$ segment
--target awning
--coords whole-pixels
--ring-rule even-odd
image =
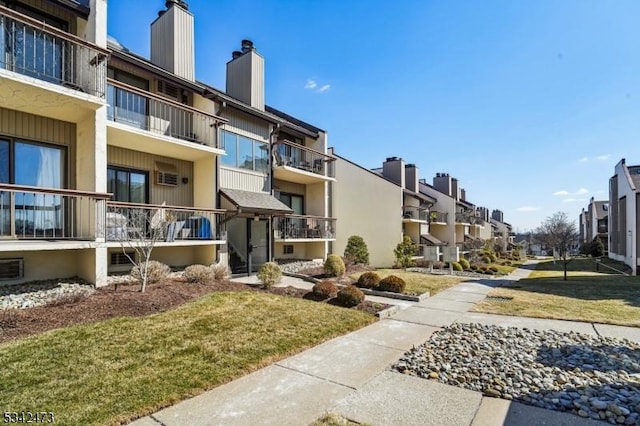
[[[436,238],[430,234],[424,234],[422,235],[421,236],[421,241],[424,242],[429,245],[438,246],[445,245],[447,244],[443,242]]]
[[[240,213],[267,214],[267,215],[284,214],[293,214],[293,210],[277,199],[268,193],[247,191],[232,189],[221,189],[220,193],[236,207]]]
[[[465,234],[464,236],[464,240],[467,241],[484,241],[482,238],[473,236],[469,234]]]

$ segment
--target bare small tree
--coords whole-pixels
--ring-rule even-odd
[[[167,214],[163,208],[146,208],[119,206],[108,213],[107,239],[119,242],[126,257],[140,272],[140,291],[145,292],[149,276],[149,264],[152,252],[157,242],[164,239],[166,225],[168,221]],[[110,221],[112,226],[108,225]],[[113,226],[114,222],[117,226]]]
[[[560,259],[563,263],[564,273],[564,280],[567,280],[567,265],[572,259],[570,251],[571,245],[577,241],[579,234],[574,222],[569,221],[567,213],[561,212],[556,212],[551,216],[547,217],[536,230],[536,235],[535,239],[542,244],[552,248],[557,252]]]

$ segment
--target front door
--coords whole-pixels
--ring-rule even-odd
[[[257,272],[261,265],[269,260],[269,238],[268,227],[269,221],[265,219],[256,220],[252,218],[234,218],[227,223],[227,242],[230,256],[229,261],[231,269],[233,274],[245,274]]]
[[[250,224],[249,240],[249,268],[251,272],[256,272],[264,263],[268,261],[269,244],[268,237],[268,219],[261,219],[259,220],[249,220]]]

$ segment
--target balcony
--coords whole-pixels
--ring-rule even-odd
[[[430,225],[446,225],[448,222],[448,214],[446,213],[431,210],[429,214],[429,221]]]
[[[109,134],[108,143],[115,146],[191,161],[214,154],[218,155],[225,152],[217,146],[216,125],[222,119],[216,116],[113,80],[108,78],[107,93]]]
[[[274,218],[274,237],[276,241],[289,241],[293,240],[302,241],[335,240],[336,224],[336,219],[332,218],[302,215],[289,215]]]
[[[465,224],[481,226],[485,223],[484,222],[480,217],[476,216],[472,213],[456,213],[455,218],[457,224]]]
[[[109,52],[83,39],[7,8],[0,5],[0,97],[3,107],[71,122],[77,122],[86,116],[86,110],[95,110],[104,104],[106,92],[106,69]]]
[[[65,248],[85,248],[97,239],[102,238],[101,228],[105,210],[105,204],[110,195],[90,192],[60,189],[41,188],[16,185],[0,184],[0,249],[5,250],[43,250]]]
[[[286,141],[278,141],[273,145],[274,177],[278,179],[298,183],[306,184],[333,181],[335,176],[333,164],[335,157],[320,152],[292,142]]]
[[[144,241],[155,241],[155,246],[201,245],[224,244],[226,239],[226,226],[222,223],[226,210],[143,204],[114,202],[108,200],[106,209],[105,230],[105,239],[112,246],[117,246]]]
[[[409,222],[428,223],[429,213],[427,208],[414,206],[403,206],[402,210],[403,212],[402,214],[403,222]]]

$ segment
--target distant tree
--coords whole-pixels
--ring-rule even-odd
[[[595,236],[591,245],[590,249],[590,253],[594,258],[599,257],[601,257],[605,255],[605,250],[604,245],[601,240],[599,236]]]
[[[564,272],[564,280],[567,280],[567,265],[572,259],[570,251],[570,247],[578,239],[579,235],[574,222],[569,221],[567,213],[562,212],[557,212],[545,219],[537,229],[536,233],[538,241],[546,246],[554,249],[563,264]]]
[[[580,254],[585,255],[590,255],[592,252],[592,243],[590,242],[584,242],[580,247]]]
[[[357,264],[369,265],[369,254],[367,246],[363,238],[357,235],[353,235],[348,238],[346,247],[344,253],[344,257],[352,261]]]

